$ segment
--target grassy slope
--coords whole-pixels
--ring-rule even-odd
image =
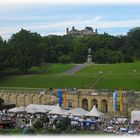
[[[85,68],[86,69],[81,70],[78,74],[83,74],[88,73],[86,74],[96,75],[98,81],[95,86],[97,88],[114,89],[133,89],[140,90],[140,62],[135,62],[137,63],[123,63],[119,64],[103,65],[97,65]],[[102,71],[103,73],[101,74],[98,72]],[[136,72],[133,72],[133,70],[136,70]]]
[[[1,83],[0,81],[0,86],[3,87],[28,87],[43,88],[47,87],[52,88],[70,88],[74,87],[83,88],[88,88],[91,82],[92,84],[93,80],[95,79],[88,75],[89,76],[74,75],[70,76],[66,75],[32,75],[30,76],[10,76],[6,78],[5,77]]]
[[[32,75],[20,76],[22,75],[16,76],[10,76],[6,77],[0,81],[0,86],[3,87],[41,87],[39,88],[44,87],[49,88],[47,87],[56,88],[69,88],[73,87],[82,88],[99,88],[104,89],[102,88],[109,89],[133,89],[140,90],[140,62],[136,62],[136,63],[121,64],[101,65],[96,65],[85,68],[76,74],[72,75],[62,75],[63,72],[74,66],[75,65],[69,64],[70,65],[55,64],[47,66],[37,67],[32,68],[29,73],[37,73],[33,75]],[[101,74],[98,72],[100,71],[104,72]],[[133,70],[136,70],[136,73],[133,72]]]
[[[29,71],[29,73],[34,74],[32,73],[37,74],[57,74],[62,73],[67,70],[68,70],[76,65],[72,64],[62,64],[56,63],[58,64],[46,64],[42,66],[38,67],[32,67]]]

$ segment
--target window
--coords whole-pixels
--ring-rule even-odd
[[[120,104],[118,102],[116,106],[116,111],[120,111]]]
[[[71,108],[72,108],[72,101],[69,101],[68,103],[68,107]]]

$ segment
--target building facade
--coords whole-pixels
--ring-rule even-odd
[[[107,115],[122,116],[129,116],[132,109],[140,109],[139,100],[140,102],[140,92],[126,91],[122,91],[122,109],[120,109],[120,101],[121,97],[119,94],[116,103],[116,110],[114,110],[114,106],[113,91],[105,90],[86,89],[72,90],[64,90],[66,89],[62,90],[63,94],[63,100],[62,107],[65,108],[78,108],[78,107],[82,108],[86,110],[91,110],[94,105],[102,112],[103,112]],[[30,104],[57,104],[58,102],[58,90],[56,89],[52,90],[48,89],[41,89],[21,88],[0,88],[0,98],[4,99],[5,104],[16,104],[16,106],[26,106]]]
[[[79,30],[75,29],[74,25],[70,31],[68,27],[66,30],[66,34],[69,35],[96,35],[97,33],[97,29],[95,29],[95,32],[92,27],[85,27],[85,29],[83,30]]]

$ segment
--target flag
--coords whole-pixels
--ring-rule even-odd
[[[64,107],[66,107],[66,92],[65,90],[64,97]]]
[[[58,100],[59,106],[62,106],[63,100],[63,94],[62,90],[58,90]]]
[[[122,112],[123,106],[123,95],[122,91],[119,92],[120,98],[120,112]]]
[[[117,101],[118,93],[116,90],[114,93],[113,91],[113,108],[115,112],[117,110],[117,106],[116,101]]]

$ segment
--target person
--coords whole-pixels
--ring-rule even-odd
[[[84,128],[83,123],[82,121],[81,123],[80,127],[81,125],[81,130],[85,129]]]
[[[53,130],[57,129],[56,128],[55,124],[53,124]]]
[[[29,128],[26,124],[23,130],[23,134],[28,134]]]

